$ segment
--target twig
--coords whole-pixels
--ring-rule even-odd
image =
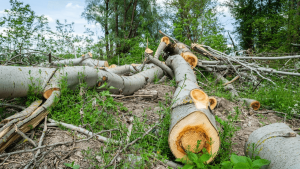
[[[209,83],[209,82],[205,76],[204,76],[200,70],[195,67],[192,68],[194,69],[202,75],[208,83]]]
[[[22,150],[9,153],[6,153],[0,154],[0,158],[3,157],[5,157],[11,155],[24,153],[33,152],[40,149],[44,148],[53,147],[61,145],[65,145],[68,144],[73,143],[73,139],[72,141],[62,142],[57,143],[53,144],[40,146],[33,149],[26,150]],[[76,143],[83,142],[83,141],[87,141],[96,136],[99,134],[110,131],[112,130],[103,130],[103,131],[96,133],[92,136],[88,137],[90,138],[78,140],[77,139]]]
[[[261,79],[257,85],[255,87],[252,92],[254,92],[256,89],[264,79]]]
[[[227,82],[223,84],[225,86],[237,80],[237,78],[238,80],[240,76],[239,75],[237,76],[230,81]]]
[[[4,159],[4,160],[0,165],[1,167],[5,162],[10,156],[9,154],[8,157]]]
[[[21,109],[23,110],[27,108],[22,106],[16,105],[15,105],[4,103],[0,103],[0,107],[4,106],[9,107],[11,107]]]
[[[38,147],[37,146],[33,140],[26,136],[23,132],[18,129],[17,125],[15,125],[15,131],[20,135],[26,140],[30,142],[34,147]]]
[[[45,136],[45,134],[47,130],[47,115],[45,118],[44,124],[44,128],[41,136],[39,142],[38,147],[42,146],[42,143]],[[26,165],[24,169],[26,169],[31,166],[33,162],[35,162],[37,157],[38,157],[40,153],[40,149],[38,149],[38,150],[31,161]]]
[[[126,141],[126,143],[128,143],[130,139],[130,137],[132,130],[133,126],[133,122],[134,118],[132,117],[130,117],[129,120],[130,126],[129,124],[128,131]]]
[[[116,159],[120,154],[122,152],[135,143],[139,140],[143,138],[148,134],[156,127],[157,127],[160,122],[158,123],[157,123],[143,134],[144,135],[127,144],[122,150],[117,152],[117,153],[108,165],[105,166],[104,169],[112,165],[113,165],[113,164]]]
[[[50,119],[48,120],[52,123],[56,123],[61,125],[69,129],[77,131],[85,134],[91,136],[95,135],[95,133],[89,131],[83,128],[79,127],[69,124],[61,122],[58,122],[52,119]],[[96,135],[96,137],[99,141],[106,142],[111,142],[115,144],[119,144],[122,142],[115,140],[111,139],[98,135]],[[116,129],[110,129],[112,130],[107,130],[109,131],[118,130]]]

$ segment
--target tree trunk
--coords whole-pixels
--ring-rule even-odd
[[[244,98],[242,98],[238,100],[243,101],[246,105],[246,106],[250,107],[254,110],[258,110],[260,107],[260,102],[257,101],[252,99]]]
[[[215,154],[218,152],[220,145],[220,141],[217,130],[216,125],[215,119],[213,115],[208,108],[209,104],[209,100],[207,95],[203,91],[199,89],[196,78],[189,64],[179,55],[175,55],[169,57],[166,62],[168,66],[172,67],[174,71],[175,76],[178,86],[175,92],[173,97],[176,101],[173,103],[172,108],[171,122],[168,143],[169,141],[169,146],[173,154],[176,158],[183,158],[186,153],[188,149],[193,152],[198,153],[205,147],[210,153]],[[200,144],[198,149],[196,151],[197,141],[201,140]],[[206,162],[211,162],[214,157],[213,157]],[[213,141],[210,143],[208,142]]]
[[[169,54],[171,55],[175,55],[177,54],[182,56],[186,61],[187,62],[193,67],[196,67],[198,62],[198,58],[189,50],[185,44],[179,42],[179,43],[174,44],[167,48],[166,50],[171,53]]]
[[[283,123],[275,123],[260,128],[256,130],[250,134],[247,142],[245,145],[245,154],[251,157],[259,156],[263,159],[271,160],[270,166],[264,168],[273,169],[298,169],[300,165],[300,158],[299,154],[300,150],[300,136],[297,134],[287,125]]]
[[[0,98],[11,98],[22,97],[27,96],[28,93],[30,88],[34,90],[31,92],[33,92],[42,94],[42,90],[44,89],[48,82],[55,72],[57,70],[54,68],[46,68],[30,67],[26,67],[4,66],[0,66],[0,79],[1,83],[0,88]]]
[[[169,43],[170,45],[170,41],[169,38],[165,36],[165,37],[162,38],[160,43],[155,53],[154,57],[155,59],[159,59],[159,57],[161,53],[165,48]]]

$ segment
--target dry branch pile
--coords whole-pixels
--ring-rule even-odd
[[[144,87],[148,82],[153,82],[155,77],[166,79],[166,77],[175,78],[177,84],[177,88],[173,97],[171,122],[168,141],[171,150],[176,158],[183,158],[187,150],[198,153],[204,148],[214,155],[208,162],[212,161],[219,150],[220,142],[215,120],[212,110],[217,106],[217,100],[212,97],[208,97],[204,91],[200,90],[194,71],[195,70],[201,73],[195,66],[201,67],[214,74],[218,80],[222,80],[226,89],[230,90],[234,98],[240,96],[233,85],[235,81],[241,78],[249,80],[256,84],[259,84],[258,78],[273,81],[263,76],[264,72],[268,72],[286,75],[292,75],[299,76],[300,74],[291,72],[279,71],[269,68],[265,68],[260,66],[254,62],[246,62],[249,58],[229,56],[223,53],[204,45],[192,44],[192,49],[210,59],[210,61],[198,59],[188,46],[176,40],[161,32],[166,37],[163,37],[154,55],[152,50],[147,48],[145,51],[145,60],[143,64],[137,65],[133,64],[124,66],[108,65],[107,61],[101,61],[93,59],[91,53],[86,54],[79,58],[63,60],[40,64],[39,67],[24,67],[0,66],[0,98],[6,98],[25,97],[34,85],[33,92],[44,95],[45,101],[37,101],[27,108],[19,113],[5,119],[0,123],[3,125],[0,131],[0,152],[2,152],[19,137],[26,137],[24,134],[35,127],[47,116],[49,108],[54,106],[59,100],[62,81],[66,83],[68,88],[75,89],[79,83],[86,82],[88,88],[92,88],[99,87],[106,82],[108,87],[112,86],[114,89],[108,88],[112,93],[124,97],[127,95],[142,95],[134,92]],[[90,138],[95,136],[100,140],[105,142],[109,140],[87,130],[68,124],[60,123],[73,130],[87,134]],[[258,101],[247,99],[240,99],[255,110],[259,109],[260,105]],[[35,149],[29,150],[32,152],[39,150],[44,147],[53,147],[61,144],[49,145],[35,144],[30,138],[26,138],[34,145]],[[225,80],[224,75],[229,72],[234,72],[236,75],[231,81]],[[165,60],[165,64],[158,59],[161,54]],[[295,56],[293,57],[282,57],[278,59],[289,59],[299,57]],[[252,60],[259,59],[274,59],[265,57],[259,58],[253,57]],[[35,157],[36,158],[46,154],[38,152]],[[127,144],[124,149],[134,144],[136,141]],[[157,96],[157,93],[149,93],[145,95]],[[121,144],[119,141],[111,140],[114,144]],[[118,153],[110,164],[113,164],[118,155]],[[201,141],[197,150],[196,147],[199,140]],[[50,120],[56,126],[58,122]],[[4,154],[0,157],[8,156],[11,154]],[[124,138],[128,143],[128,138]],[[27,167],[33,163],[31,161]]]

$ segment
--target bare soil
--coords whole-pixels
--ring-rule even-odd
[[[232,102],[222,98],[216,97],[218,102],[217,106],[213,111],[213,113],[225,121],[229,114],[234,115],[235,113],[234,107],[238,107],[241,112],[239,116],[239,120],[236,121],[235,125],[240,127],[240,130],[238,131],[233,139],[234,144],[231,150],[239,155],[244,155],[244,146],[250,134],[255,130],[265,125],[279,122],[283,122],[283,118],[273,113],[263,114],[257,114],[243,106],[242,107],[242,102]],[[93,139],[91,140],[74,144],[58,146],[53,150],[57,154],[50,153],[43,161],[40,165],[40,168],[68,168],[62,163],[70,163],[74,162],[84,168],[89,168],[92,166],[91,162],[86,159],[92,156],[96,157],[92,161],[99,164],[103,163],[103,159],[98,153],[101,147],[105,146],[105,144]],[[154,90],[158,91],[158,98],[154,99],[144,99],[137,97],[126,98],[118,101],[123,102],[124,106],[128,108],[128,112],[121,112],[123,113],[118,115],[127,118],[132,115],[137,117],[142,121],[146,121],[147,124],[153,124],[159,120],[159,116],[156,112],[160,110],[159,101],[164,102],[166,99],[166,94],[171,98],[176,88],[168,85],[154,84],[149,84],[143,89],[150,90]],[[74,138],[70,132],[61,130],[57,127],[48,127],[47,133],[44,140],[43,144],[52,144],[60,142],[72,141]],[[33,157],[33,153],[24,153],[10,156],[10,157],[0,168],[7,169],[23,168]],[[23,143],[18,143],[13,145],[5,151],[10,152],[29,149],[33,149],[33,146],[27,142]],[[292,119],[285,122],[293,129],[300,127],[300,119]],[[158,169],[165,169],[166,167],[159,162],[153,161],[151,168]],[[34,131],[34,139],[37,143],[42,133],[42,130],[36,128]],[[86,138],[86,136],[76,132],[76,139]],[[89,149],[90,155],[84,154],[82,150],[88,150]],[[258,110],[259,113],[265,112],[265,110]],[[121,161],[120,157],[117,161]],[[219,123],[217,128],[220,128]],[[47,151],[42,149],[42,152]]]

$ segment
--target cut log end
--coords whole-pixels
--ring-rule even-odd
[[[60,89],[58,88],[52,88],[48,90],[43,93],[43,97],[46,99],[47,99],[51,96],[53,91],[60,91]]]
[[[118,66],[114,64],[112,64],[112,65],[107,68],[109,69],[114,68]]]
[[[149,55],[153,56],[153,51],[151,49],[147,48],[145,51],[145,53],[149,54]]]
[[[90,52],[88,52],[88,54],[92,59],[92,53]]]
[[[192,98],[194,102],[196,107],[199,109],[204,108],[206,109],[208,105],[209,101],[208,97],[206,93],[199,89],[193,89],[190,93],[190,95]]]
[[[104,64],[105,67],[109,67],[109,65],[107,61],[105,61]]]
[[[258,110],[260,107],[260,102],[256,101],[253,101],[250,105],[253,109],[254,110]]]
[[[188,62],[192,67],[196,67],[198,63],[198,59],[193,53],[189,52],[185,52],[180,55],[187,61],[185,62]]]
[[[161,40],[161,42],[164,42],[168,45],[170,42],[169,38],[165,36],[165,38],[164,36]]]
[[[201,153],[204,147],[209,153],[215,154],[218,152],[220,145],[220,140],[217,132],[208,119],[204,113],[200,111],[195,111],[189,115],[184,118],[175,125],[171,131],[169,137],[169,142],[170,148],[173,154],[177,158],[184,158],[188,150],[194,153]],[[207,161],[208,163],[212,161],[214,156]],[[199,146],[198,144],[199,140],[200,142]]]
[[[212,97],[209,97],[209,101],[211,110],[212,110],[217,106],[217,102],[216,98]]]
[[[194,127],[188,126],[187,126],[180,132],[176,142],[176,144],[178,148],[178,150],[185,154],[186,151],[190,151],[194,153],[198,153],[204,148],[206,148],[208,150],[210,149],[210,145],[208,143],[209,139],[206,134],[201,127],[197,126],[192,126]],[[199,146],[198,144],[199,141]]]

